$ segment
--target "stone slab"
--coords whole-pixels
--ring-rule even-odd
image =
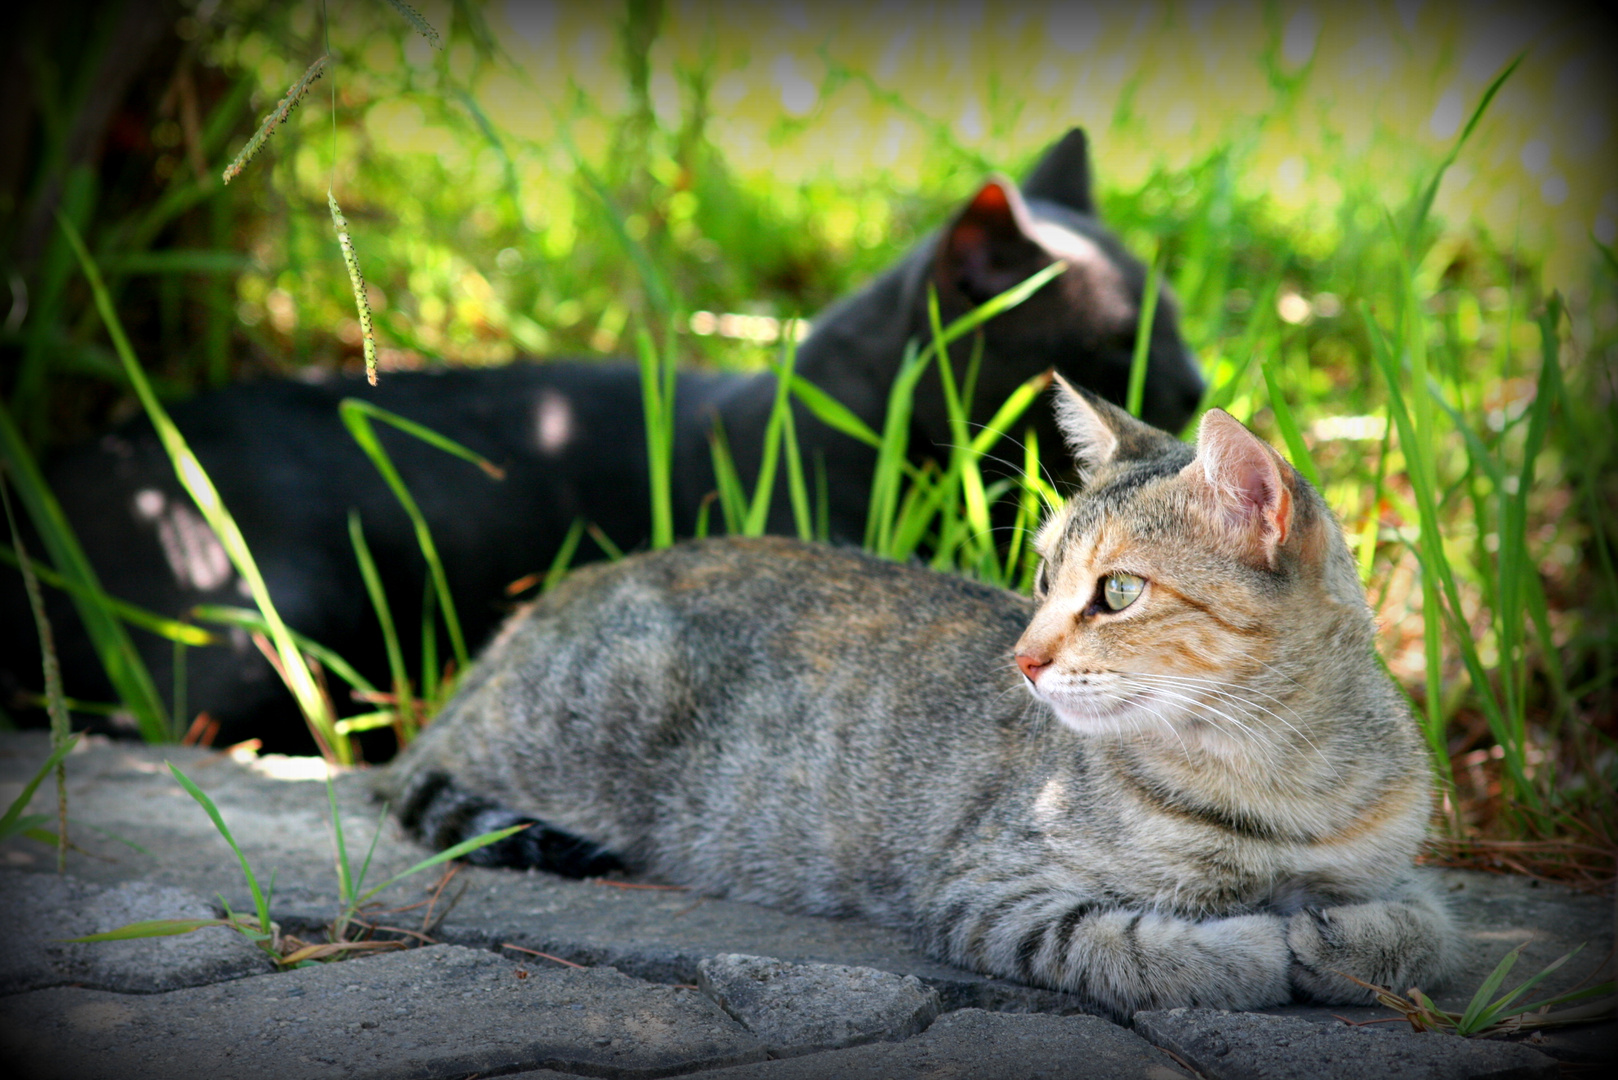
[[[1301,1077],[1328,1077],[1334,1080],[1384,1080],[1395,1075],[1403,1080],[1554,1080],[1560,1068],[1556,1061],[1523,1045],[1434,1033],[1420,1033],[1393,1024],[1370,1027],[1316,1024],[1300,1018],[1204,1009],[1175,1009],[1135,1013],[1134,1029],[1152,1043],[1171,1051],[1210,1080],[1294,1080]]]
[[[914,947],[906,933],[860,921],[817,918],[668,890],[623,888],[601,882],[568,881],[548,874],[465,868],[454,886],[467,889],[434,933],[440,941],[495,950],[507,942],[590,966],[608,965],[649,981],[695,984],[700,960],[730,951],[794,960],[871,967],[917,977],[939,990],[944,1008],[971,1006],[1014,1011],[1076,1012],[1080,1004],[1067,995],[986,977],[934,961]],[[339,910],[323,769],[319,760],[269,755],[248,761],[188,748],[88,739],[68,760],[70,811],[77,820],[116,832],[151,852],[145,856],[83,829],[72,837],[90,854],[69,856],[69,869],[81,879],[107,884],[143,879],[208,895],[221,892],[234,907],[251,907],[236,858],[202,811],[169,774],[163,762],[170,758],[212,798],[261,879],[277,874],[272,915],[287,931],[315,935]],[[334,785],[350,852],[363,852],[382,808],[370,800],[360,771],[338,774]],[[0,733],[0,800],[9,800],[49,751],[42,732]],[[386,822],[372,860],[371,881],[379,881],[415,863],[427,853]],[[431,871],[392,888],[378,897],[385,909],[423,901],[438,878]],[[54,853],[30,841],[19,841],[6,852],[32,871],[53,867]],[[35,806],[54,805],[54,793],[40,789]]]
[[[68,760],[70,811],[77,821],[119,834],[146,849],[138,852],[86,828],[74,829],[68,870],[80,881],[110,887],[137,882],[179,888],[198,898],[221,892],[236,906],[245,906],[246,889],[234,856],[200,809],[168,774],[163,761],[171,758],[214,798],[248,857],[265,878],[276,872],[274,916],[289,930],[313,937],[338,907],[322,764],[312,759],[265,757],[246,761],[202,750],[87,739]],[[1004,1011],[1072,1013],[1078,1004],[1064,995],[983,977],[938,963],[916,950],[903,933],[862,922],[806,917],[669,890],[616,887],[628,882],[571,882],[543,874],[464,869],[443,899],[459,899],[435,932],[441,940],[495,951],[508,942],[588,965],[612,965],[629,975],[661,983],[696,983],[701,960],[731,952],[873,968],[917,977],[939,990],[945,1011],[970,1005]],[[1530,942],[1513,976],[1528,976],[1581,941],[1585,952],[1542,985],[1548,995],[1579,981],[1613,946],[1613,900],[1524,879],[1446,870],[1442,873],[1465,934],[1462,972],[1434,995],[1445,1007],[1459,1007],[1506,950],[1523,940]],[[0,733],[0,806],[9,802],[49,751],[43,732]],[[335,788],[352,852],[363,851],[381,811],[368,797],[361,772],[337,775]],[[1609,1060],[1615,1028],[1611,1026],[1548,1034],[1541,1048],[1574,1061]],[[384,824],[371,871],[373,882],[405,868],[425,855],[390,823]],[[24,838],[0,846],[0,861],[21,872],[46,873],[54,869],[54,851]],[[1291,1007],[1272,1011],[1334,1025],[1333,1012],[1358,1020],[1389,1016],[1377,1007]],[[430,872],[393,887],[379,897],[385,908],[402,908],[425,899],[437,878]],[[380,916],[394,925],[420,927],[420,910]],[[54,811],[54,793],[47,784],[36,797],[35,810]]]
[[[1582,945],[1580,952],[1531,992],[1533,1000],[1542,1000],[1587,979],[1586,985],[1614,977],[1614,898],[1584,893],[1522,877],[1450,870],[1441,872],[1462,936],[1457,967],[1447,982],[1438,987],[1422,987],[1442,1009],[1463,1012],[1473,993],[1511,948],[1526,943],[1500,993],[1537,974],[1550,963]],[[1532,1046],[1549,1056],[1576,1062],[1618,1061],[1618,1023],[1610,1023],[1547,1031],[1534,1036]],[[1273,1015],[1295,1016],[1330,1025],[1341,1025],[1340,1016],[1357,1022],[1388,1018],[1393,1013],[1379,1006],[1297,1006],[1262,1010]],[[1409,987],[1395,987],[1402,994]]]
[[[703,1080],[921,1080],[968,1077],[977,1080],[1184,1080],[1189,1076],[1171,1057],[1131,1032],[1094,1016],[1019,1015],[964,1009],[941,1016],[925,1033],[900,1043],[874,1043],[812,1055],[734,1067],[703,1074]]]
[[[220,926],[177,936],[94,943],[72,943],[63,939],[110,931],[137,921],[168,918],[210,919],[219,914],[209,902],[183,889],[136,880],[107,888],[56,874],[0,871],[0,911],[5,911],[9,931],[0,938],[0,995],[64,985],[132,993],[155,993],[266,973],[275,967],[265,953],[235,931]]]
[[[783,1058],[879,1041],[901,1041],[924,1031],[939,1015],[938,993],[915,978],[864,967],[821,964],[796,964],[769,957],[723,954],[700,963],[698,988],[766,1044],[772,1057]]]
[[[703,1070],[764,1059],[763,1044],[697,991],[643,983],[606,968],[583,971],[517,965],[485,951],[435,946],[163,994],[135,996],[59,987],[0,999],[0,1058],[31,1080],[247,1080],[251,1078],[377,1080],[498,1074],[537,1069],[609,1077],[650,1077]]]

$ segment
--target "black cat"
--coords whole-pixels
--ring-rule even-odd
[[[381,425],[381,437],[431,526],[469,644],[485,639],[509,607],[506,584],[548,566],[575,518],[592,522],[624,551],[646,543],[651,526],[640,382],[633,366],[610,363],[518,362],[505,367],[386,374],[374,389],[356,377],[252,382],[201,395],[172,409],[172,416],[233,513],[287,624],[347,658],[381,686],[387,679],[381,638],[351,547],[346,518],[357,508],[403,635],[418,625],[425,567],[409,521],[339,420],[336,403],[348,396],[364,398],[443,433],[505,467],[504,481]],[[1075,128],[1047,152],[1021,190],[1004,178],[989,179],[952,221],[873,283],[825,311],[798,349],[797,370],[879,431],[907,339],[928,340],[927,286],[936,286],[945,323],[1062,258],[1068,268],[1019,306],[985,323],[973,419],[981,424],[1019,383],[1049,367],[1117,402],[1125,396],[1145,273],[1095,216],[1085,136]],[[179,484],[149,424],[142,418],[52,462],[46,474],[108,594],[177,617],[198,604],[250,604],[241,582]],[[717,415],[750,491],[775,390],[775,377],[685,373],[678,379],[674,498],[677,530],[689,534],[714,483],[708,434]],[[186,667],[188,713],[205,710],[221,724],[221,743],[258,735],[273,749],[306,749],[310,742],[289,696],[246,635],[237,631],[226,646],[190,650]],[[794,419],[807,460],[824,461],[832,536],[857,542],[863,535],[875,451],[819,423],[799,406]],[[1200,399],[1204,383],[1177,330],[1173,301],[1165,293],[1154,316],[1143,412],[1148,421],[1175,431],[1184,425]],[[7,574],[0,604],[0,679],[13,689],[40,685],[38,650],[17,574]],[[49,606],[69,696],[107,701],[113,694],[67,597],[53,593]],[[914,457],[941,456],[950,439],[940,379],[931,371],[917,390],[909,449]],[[172,700],[172,645],[151,634],[130,630],[161,694]],[[960,378],[973,346],[965,339],[955,346],[951,364]],[[772,531],[791,531],[783,494],[770,518]],[[1064,458],[1054,429],[1040,435],[1056,469]],[[601,547],[585,539],[578,558],[600,558]]]

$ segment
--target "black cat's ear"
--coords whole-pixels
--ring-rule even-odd
[[[997,175],[987,180],[946,230],[940,244],[935,272],[941,289],[956,288],[975,304],[981,304],[1025,280],[1049,261],[1044,249],[1032,239],[1033,222],[1015,183]]]
[[[1096,213],[1091,191],[1091,176],[1087,138],[1083,130],[1075,126],[1049,149],[1034,168],[1021,188],[1025,196],[1057,203],[1080,213],[1091,215]]]
[[[1270,446],[1223,410],[1215,408],[1204,414],[1199,428],[1196,458],[1180,473],[1195,485],[1214,512],[1213,519],[1267,566],[1275,567],[1278,551],[1293,531],[1295,470]]]

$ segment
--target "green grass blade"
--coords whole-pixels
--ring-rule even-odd
[[[70,721],[65,703],[59,659],[40,584],[26,550],[11,503],[4,472],[0,469],[0,498],[17,554],[41,652],[47,711],[52,746],[59,749],[71,739]],[[65,767],[59,763],[55,772],[58,798],[58,831],[55,838],[58,874],[64,873],[68,841],[67,801]],[[177,682],[177,701],[183,683]]]
[[[417,873],[448,861],[459,858],[472,851],[504,839],[530,827],[527,822],[483,834],[461,842],[434,855],[391,877],[360,895],[355,903],[362,904],[391,885]]]
[[[1126,403],[1127,410],[1132,416],[1139,417],[1143,406],[1144,390],[1153,324],[1160,291],[1163,272],[1164,257],[1161,246],[1151,262],[1143,295],[1131,364]]]
[[[541,589],[547,592],[558,584],[568,572],[577,549],[586,528],[585,518],[575,517],[543,578]]]
[[[674,436],[674,401],[662,391],[665,383],[661,370],[669,361],[660,359],[651,335],[643,329],[637,333],[637,354],[640,376],[651,500],[652,533],[651,544],[654,549],[669,547],[674,541],[671,476]]]
[[[1519,1007],[1515,1015],[1528,1015],[1581,1001],[1612,996],[1618,988],[1618,982],[1607,980],[1591,986],[1566,992]],[[1609,1016],[1614,1006],[1610,1001],[1607,1006]]]
[[[731,535],[740,535],[747,512],[747,499],[728,446],[728,442],[722,422],[716,417],[710,432],[710,449],[716,483],[716,491],[727,533]]]
[[[1487,87],[1455,142],[1426,185],[1413,207],[1407,239],[1408,249],[1414,253],[1445,173],[1453,165],[1492,101],[1503,85],[1527,56],[1526,51],[1519,54],[1507,64]]]
[[[428,427],[360,398],[348,397],[339,402],[339,412],[352,433],[356,424],[364,427],[362,420],[379,420],[435,448],[476,466],[492,480],[499,481],[504,479],[504,470],[476,452]],[[354,421],[347,419],[350,415],[360,418]]]
[[[799,375],[793,374],[790,384],[793,395],[818,419],[830,428],[875,448],[881,447],[881,438],[851,410],[822,390]]]
[[[429,567],[430,578],[437,593],[437,600],[459,669],[469,666],[469,656],[442,563],[427,522],[372,426],[372,420],[379,420],[430,445],[476,465],[493,479],[503,479],[503,471],[476,453],[426,427],[359,398],[344,398],[339,404],[340,417],[354,439],[369,458],[411,521],[418,544]]]
[[[902,467],[908,448],[914,391],[932,356],[932,349],[918,354],[912,342],[907,347],[899,372],[891,386],[877,462],[874,472],[864,547],[880,555],[890,556],[894,525],[894,516],[899,500]]]
[[[801,451],[797,437],[794,418],[789,400],[783,414],[782,441],[786,457],[789,500],[798,537],[805,542],[814,540],[814,524],[803,466]]]
[[[378,693],[377,688],[336,652],[297,632],[288,630],[293,642],[301,653],[312,657],[354,689],[369,694]],[[192,614],[200,620],[238,627],[268,636],[270,628],[268,622],[261,614],[250,609],[221,605],[200,605],[192,609]]]
[[[396,708],[389,707],[366,713],[345,717],[337,721],[336,728],[345,735],[349,735],[392,727],[397,729],[399,722],[399,714]]]
[[[1234,400],[1254,360],[1260,354],[1260,339],[1272,326],[1276,317],[1278,296],[1288,269],[1284,266],[1269,281],[1264,291],[1251,309],[1252,317],[1233,351],[1238,360],[1230,376],[1217,386],[1210,386],[1201,405],[1201,411],[1213,408],[1227,409]]]
[[[607,186],[574,145],[565,125],[559,124],[555,133],[572,158],[577,174],[602,208],[609,228],[635,267],[648,301],[657,315],[666,320],[672,317],[675,307],[670,287],[641,243],[632,236],[623,215],[619,211]]]
[[[255,905],[259,928],[268,930],[270,924],[268,899],[250,865],[213,801],[173,763],[165,761],[166,765],[179,784],[202,806],[217,830],[237,856]]]
[[[149,742],[173,741],[166,708],[137,649],[108,602],[95,571],[78,542],[73,529],[46,482],[7,408],[0,402],[0,451],[20,498],[28,512],[48,556],[64,580],[79,586],[71,593],[77,611],[99,659],[118,696],[133,715],[142,738]]]
[[[135,356],[97,268],[77,231],[64,218],[60,223],[73,246],[95,299],[97,308],[126,373],[174,467],[177,476],[231,560],[265,618],[287,683],[317,741],[345,763],[351,759],[350,748],[335,732],[329,707],[275,608],[260,571],[240,531],[219,496],[218,491],[157,398]]]
[[[1527,943],[1525,942],[1508,951],[1474,993],[1463,1013],[1458,1025],[1461,1034],[1466,1034],[1475,1029],[1475,1024],[1479,1017],[1489,1005],[1490,999],[1513,967]]]
[[[1007,431],[1015,424],[1049,386],[1052,380],[1052,372],[1045,371],[1028,379],[1013,392],[972,440],[969,448],[976,457],[984,455],[1006,436]]]
[[[743,523],[743,534],[751,536],[762,535],[767,526],[770,507],[773,500],[776,471],[786,429],[791,424],[791,383],[795,359],[795,337],[789,333],[785,336],[782,361],[776,370],[776,390],[765,434],[759,470],[752,499]]]
[[[1321,479],[1311,453],[1303,439],[1300,429],[1276,379],[1273,360],[1266,358],[1261,364],[1262,376],[1269,394],[1269,401],[1279,430],[1288,448],[1293,464],[1317,490],[1321,485]]]
[[[49,819],[46,815],[25,816],[24,813],[38,787],[65,759],[77,744],[80,735],[76,732],[63,744],[55,748],[0,818],[0,840],[4,840],[26,828],[31,828],[39,823],[35,818]]]
[[[66,939],[63,941],[74,943],[91,943],[140,939],[182,935],[209,927],[233,925],[230,919],[210,918],[206,919],[161,919],[137,921],[110,931]]]
[[[326,778],[326,787],[333,831],[336,868],[338,876],[341,904],[346,911],[355,894],[353,876],[347,855],[346,842],[336,798],[334,785],[329,769]]]
[[[586,531],[597,544],[610,561],[618,561],[624,558],[624,553],[596,523],[589,523]]]
[[[1019,305],[1050,281],[1065,272],[1068,264],[1059,260],[1043,268],[1020,283],[990,299],[978,307],[956,319],[943,330],[941,340],[935,339],[932,347],[943,349],[990,319]]]
[[[374,856],[375,851],[386,822],[388,808],[385,804],[380,814],[364,859],[354,881],[355,892],[362,889]]]
[[[1461,1034],[1469,1034],[1488,1026],[1505,1013],[1513,1003],[1565,964],[1583,948],[1582,944],[1552,962],[1540,971],[1492,1003],[1487,1003],[1474,1014],[1471,1004],[1463,1017]],[[1523,943],[1511,952],[1519,952],[1527,943]],[[1499,980],[1495,980],[1489,994],[1499,985]],[[1504,958],[1500,966],[1509,969],[1509,965]],[[1508,952],[1507,959],[1514,961],[1516,957]],[[1478,995],[1474,995],[1474,1002],[1482,993],[1481,987]],[[1495,979],[1492,973],[1490,979]]]
[[[395,704],[401,725],[401,736],[407,740],[414,736],[415,723],[410,711],[408,698],[410,683],[401,645],[386,594],[375,562],[364,536],[362,524],[358,511],[351,508],[348,520],[351,541],[369,599],[378,618],[387,657],[396,700]]]
[[[162,616],[138,606],[92,590],[80,582],[72,581],[35,560],[31,563],[33,571],[42,583],[68,593],[76,599],[86,599],[103,604],[122,621],[176,643],[197,647],[215,644],[218,639],[207,631],[188,623]],[[19,566],[16,553],[9,545],[0,545],[0,561],[13,567]]]

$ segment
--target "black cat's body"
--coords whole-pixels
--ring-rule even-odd
[[[346,657],[380,684],[387,682],[382,640],[351,549],[347,514],[357,509],[407,644],[419,619],[425,569],[409,520],[339,420],[336,404],[346,396],[363,397],[460,442],[507,470],[504,481],[383,426],[380,435],[430,524],[470,646],[482,641],[508,609],[507,583],[547,568],[575,519],[591,521],[624,551],[645,543],[650,531],[648,475],[639,376],[629,365],[518,362],[504,368],[385,373],[376,389],[353,377],[247,383],[200,396],[171,412],[235,518],[288,625]],[[981,424],[1018,384],[1050,367],[1116,401],[1124,397],[1145,273],[1094,216],[1084,136],[1075,129],[1048,152],[1022,191],[1005,179],[990,179],[951,223],[865,289],[828,309],[798,350],[797,371],[879,430],[907,339],[926,340],[929,285],[936,288],[946,323],[1060,258],[1068,268],[1021,305],[985,323],[973,419]],[[108,594],[180,618],[197,604],[249,604],[237,576],[186,497],[149,425],[141,419],[53,461],[46,474]],[[775,377],[686,373],[678,379],[674,486],[676,531],[689,533],[714,482],[708,441],[714,416],[721,420],[742,478],[753,480],[775,391]],[[247,637],[237,632],[227,646],[190,650],[187,665],[187,714],[206,710],[221,725],[220,740],[260,736],[273,748],[308,745],[290,698]],[[824,462],[832,537],[858,541],[863,531],[875,451],[822,425],[799,406],[795,419],[806,462]],[[1192,414],[1204,386],[1165,297],[1159,303],[1150,348],[1144,416],[1175,430]],[[38,688],[39,656],[17,575],[7,575],[0,603],[0,686]],[[68,599],[57,593],[49,602],[69,696],[106,701],[112,692]],[[938,455],[950,440],[939,379],[931,372],[918,387],[911,436],[912,456]],[[162,697],[172,701],[172,646],[136,629],[132,633]],[[973,344],[962,340],[952,352],[952,367],[962,376]],[[771,530],[790,531],[783,499],[778,502]],[[587,538],[578,557],[600,557],[600,548]],[[1061,442],[1051,429],[1040,443],[1055,450]]]

